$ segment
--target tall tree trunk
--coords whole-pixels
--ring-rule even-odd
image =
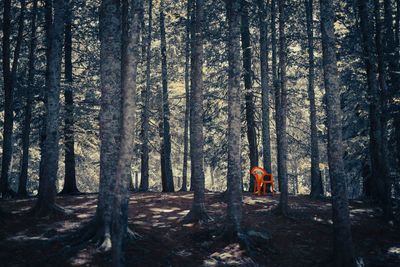
[[[331,181],[332,195],[332,201],[334,237],[334,266],[355,266],[355,262],[350,225],[349,211],[343,159],[342,130],[340,100],[340,80],[337,66],[336,55],[336,42],[334,30],[334,19],[335,13],[332,0],[321,0],[320,3],[323,58],[324,81],[327,99],[328,146],[329,177]]]
[[[371,165],[371,171],[372,175],[369,176],[370,181],[365,184],[370,187],[365,191],[373,194],[370,196],[378,200],[383,194],[383,176],[381,148],[382,145],[380,141],[381,131],[381,122],[379,118],[381,111],[380,103],[375,99],[379,99],[379,86],[377,76],[376,62],[374,57],[373,44],[373,37],[371,33],[371,26],[369,17],[367,3],[364,1],[360,0],[358,1],[360,17],[360,27],[362,35],[363,45],[364,61],[367,73],[367,81],[369,92],[368,91],[369,99],[369,119],[370,123],[369,134],[369,145]],[[378,55],[383,52],[380,45],[380,30],[378,30],[376,39],[378,48]],[[380,81],[382,81],[386,84],[385,80],[380,74]],[[377,25],[377,30],[380,26],[380,18]]]
[[[162,1],[160,5],[161,9],[160,16],[160,23],[161,45],[161,50],[162,72],[162,85],[163,97],[162,101],[163,111],[163,139],[164,159],[163,163],[165,167],[166,183],[166,188],[163,188],[163,192],[174,192],[174,185],[172,169],[171,158],[171,147],[170,126],[169,122],[170,116],[169,104],[168,95],[168,80],[167,69],[166,46],[165,28],[164,21],[164,2]]]
[[[276,25],[276,18],[277,14],[276,9],[276,0],[272,0],[271,3],[271,38],[272,60],[272,75],[273,83],[275,98],[275,119],[276,125],[275,130],[276,128],[277,144],[278,142],[278,138],[280,135],[279,131],[279,127],[277,127],[279,119],[280,99],[280,89],[278,77],[277,64],[277,48]],[[282,176],[278,175],[278,186],[280,192],[281,190],[281,177]]]
[[[387,123],[389,119],[388,99],[390,95],[399,90],[399,86],[398,84],[400,81],[397,72],[399,71],[398,54],[394,52],[396,48],[394,41],[391,7],[389,1],[384,0],[384,24],[385,42],[383,43],[381,30],[380,7],[379,1],[374,0],[375,21],[376,27],[376,45],[378,56],[378,69],[379,75],[380,93],[378,96],[378,105],[380,105],[380,113],[378,113],[380,122],[380,134],[378,137],[381,145],[379,146],[381,158],[380,157],[381,169],[381,180],[379,185],[381,193],[380,196],[380,200],[384,213],[385,220],[390,220],[393,218],[393,214],[391,202],[391,197],[392,183],[389,174],[389,168],[388,157],[389,153],[388,148],[388,136]],[[389,69],[389,88],[387,84],[387,76],[385,68],[385,57],[387,58]],[[394,116],[394,127],[397,125],[396,121],[400,120],[398,116]],[[395,128],[395,133],[400,130]]]
[[[115,179],[117,171],[118,156],[120,145],[120,129],[121,107],[121,20],[120,1],[116,0],[102,0],[100,11],[100,40],[101,44],[100,55],[101,106],[100,115],[100,182],[97,211],[94,218],[86,228],[97,238],[103,250],[109,250],[111,247],[111,226],[113,206],[113,197],[115,186]]]
[[[316,124],[317,120],[316,115],[316,108],[314,86],[314,52],[313,19],[313,0],[306,0],[305,3],[307,26],[308,45],[309,63],[308,86],[308,96],[310,103],[310,113],[311,135],[311,191],[310,196],[314,199],[322,196],[323,192],[321,176],[319,170],[319,157],[318,138],[318,134]]]
[[[227,16],[228,24],[228,62],[229,60],[228,79],[228,161],[227,188],[228,199],[227,214],[224,233],[226,239],[237,239],[241,232],[242,212],[242,182],[240,166],[241,165],[240,154],[241,133],[240,128],[241,120],[240,93],[240,34],[241,30],[240,2],[239,0],[234,0],[230,1],[226,1]]]
[[[27,87],[25,91],[25,97],[26,101],[25,106],[22,140],[22,148],[21,169],[19,177],[18,194],[19,196],[23,197],[27,196],[27,192],[26,188],[27,184],[28,164],[29,158],[30,134],[31,130],[32,106],[33,98],[33,90],[35,71],[35,60],[36,38],[36,20],[38,7],[37,2],[39,1],[35,0],[33,2],[31,21],[31,27],[30,38],[29,51],[28,74],[28,78]]]
[[[74,141],[74,135],[73,126],[74,122],[73,93],[72,59],[72,33],[71,29],[72,25],[72,14],[73,4],[72,0],[66,0],[65,25],[65,33],[64,50],[65,56],[64,60],[65,68],[65,80],[66,84],[64,93],[65,101],[65,120],[64,133],[65,155],[65,170],[64,187],[61,193],[64,194],[70,194],[79,192],[76,183],[75,164]]]
[[[279,188],[281,193],[279,207],[281,213],[286,215],[288,211],[288,205],[287,201],[288,193],[287,161],[287,151],[288,143],[287,145],[286,126],[287,102],[287,88],[286,90],[287,82],[286,70],[287,60],[287,50],[285,30],[286,19],[285,0],[280,0],[279,3],[279,48],[280,46],[279,55],[280,83],[280,94],[275,97],[279,97],[279,107],[277,117],[278,118],[277,127],[279,134],[277,137],[278,171],[278,177],[280,177]]]
[[[190,8],[192,4],[192,0],[188,0],[187,7],[186,31],[185,62],[185,94],[186,104],[185,108],[184,137],[184,148],[183,163],[182,186],[180,191],[187,191],[187,178],[188,144],[188,129],[189,125],[190,105],[190,89],[189,80],[190,50],[190,22]]]
[[[264,0],[258,0],[259,10],[259,18],[260,40],[260,52],[261,74],[262,105],[262,129],[263,151],[263,166],[265,171],[272,174],[271,165],[270,130],[269,119],[269,98],[268,75],[268,50],[267,27],[267,14],[265,5]]]
[[[192,117],[193,115],[191,126],[190,145],[192,153],[191,154],[192,174],[191,181],[193,185],[194,193],[194,197],[191,209],[184,219],[185,222],[198,222],[207,221],[210,219],[205,208],[205,182],[203,166],[203,70],[203,38],[202,34],[204,7],[204,0],[195,0],[195,8],[194,35],[192,35],[193,49],[192,53],[193,55],[193,72],[191,101]]]
[[[252,87],[252,78],[251,61],[252,57],[251,53],[250,34],[249,30],[248,11],[248,5],[245,0],[242,0],[241,3],[242,13],[241,20],[241,35],[242,41],[243,63],[244,77],[245,93],[247,133],[249,148],[250,167],[249,170],[249,189],[250,193],[254,188],[255,180],[250,173],[252,168],[259,165],[258,164],[257,137],[255,129],[254,107]]]
[[[13,121],[14,121],[13,114],[13,94],[14,86],[16,83],[16,75],[23,35],[25,9],[26,5],[24,0],[21,0],[21,6],[18,26],[18,30],[16,46],[14,52],[12,68],[10,71],[10,17],[11,1],[6,0],[4,1],[3,22],[3,69],[4,91],[4,113],[3,144],[2,165],[0,183],[2,197],[5,198],[11,193],[11,189],[9,187],[9,173],[12,154],[12,143]]]
[[[33,211],[36,216],[46,216],[60,210],[55,203],[55,197],[57,193],[56,182],[57,184],[57,178],[59,150],[59,121],[60,99],[60,91],[61,69],[62,54],[64,18],[64,0],[58,0],[54,2],[54,22],[46,26],[50,28],[49,32],[50,34],[48,68],[49,70],[46,81],[47,98],[46,113],[46,137],[44,141],[45,155],[46,163],[43,167],[42,189],[39,193],[38,200],[35,205]]]
[[[41,93],[44,107],[45,111],[42,117],[42,123],[39,135],[40,135],[40,144],[39,142],[40,150],[40,154],[39,177],[39,185],[38,196],[43,191],[45,178],[44,175],[45,174],[44,169],[46,165],[46,148],[45,144],[46,136],[46,119],[47,113],[46,111],[48,95],[48,91],[46,87],[44,87]],[[46,67],[45,78],[47,82],[49,79],[50,73],[50,69],[51,33],[51,26],[53,23],[53,4],[51,0],[45,0],[45,5],[44,9],[45,17],[45,31],[46,53]]]
[[[131,179],[131,165],[134,154],[136,99],[136,81],[137,67],[139,60],[138,48],[139,44],[141,8],[141,1],[130,1],[130,8],[127,0],[122,0],[122,34],[121,79],[121,97],[122,106],[121,115],[122,119],[121,126],[121,138],[115,183],[113,210],[112,239],[112,256],[113,266],[124,266],[125,260],[123,249],[123,241],[126,237],[127,233],[128,218],[129,186]],[[130,22],[128,17],[129,11],[132,15]]]
[[[141,148],[141,174],[140,191],[148,191],[149,183],[149,148],[148,144],[149,140],[149,122],[150,88],[151,60],[151,45],[152,37],[151,39],[152,27],[152,6],[153,8],[152,0],[148,0],[149,8],[148,12],[149,16],[148,29],[148,34],[146,48],[147,53],[146,58],[146,85],[142,92],[143,109],[142,122],[142,140],[143,140]]]

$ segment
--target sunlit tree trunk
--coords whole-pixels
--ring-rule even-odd
[[[342,129],[340,99],[340,80],[337,66],[336,53],[336,39],[334,31],[334,22],[335,12],[332,0],[320,0],[321,24],[323,59],[324,81],[327,100],[328,147],[329,176],[331,181],[332,195],[332,202],[334,238],[333,246],[334,248],[334,266],[355,266],[355,262],[350,225],[349,211],[343,159]]]
[[[64,93],[65,101],[65,117],[64,134],[65,156],[64,163],[65,161],[65,171],[64,186],[61,193],[66,194],[70,194],[79,192],[76,183],[75,163],[74,140],[74,132],[73,127],[74,123],[73,90],[72,63],[72,14],[73,4],[72,0],[65,0],[66,5],[65,26],[64,57],[65,71],[65,82],[66,84]]]
[[[136,110],[136,81],[137,67],[139,60],[138,48],[139,44],[141,8],[141,1],[134,1],[122,0],[122,29],[121,74],[121,95],[122,106],[121,115],[122,119],[121,126],[121,141],[119,151],[115,183],[113,210],[112,239],[112,256],[113,266],[125,266],[125,258],[123,249],[123,240],[127,237],[129,190],[128,190],[131,180],[131,165],[134,153],[135,125],[136,120],[135,116]],[[129,20],[129,13],[131,13],[131,19]]]
[[[318,134],[316,124],[317,120],[316,113],[316,108],[314,86],[314,47],[313,24],[313,0],[305,0],[306,15],[307,25],[308,47],[309,64],[308,85],[308,96],[310,103],[310,113],[311,135],[311,191],[310,195],[314,199],[323,195],[322,181],[319,169],[319,157],[318,138]]]
[[[170,125],[169,121],[170,117],[169,103],[168,96],[168,78],[167,69],[166,46],[165,28],[164,21],[164,3],[165,2],[161,1],[160,8],[160,23],[161,45],[162,79],[162,95],[163,117],[163,152],[164,158],[162,164],[164,164],[165,172],[165,179],[166,183],[164,188],[163,186],[163,192],[174,192],[174,185],[172,169],[171,160],[171,148]]]
[[[193,73],[191,98],[192,119],[190,140],[191,154],[192,174],[191,181],[193,185],[194,193],[194,197],[191,209],[184,219],[185,222],[198,222],[207,221],[210,219],[205,208],[205,182],[203,164],[203,70],[203,37],[202,33],[204,8],[204,0],[195,0],[195,8],[194,35],[192,35],[193,49],[192,54],[193,52]]]
[[[148,146],[149,138],[149,122],[150,88],[151,60],[151,49],[152,35],[151,37],[152,29],[152,9],[153,5],[152,0],[148,0],[149,8],[148,12],[149,16],[148,29],[148,34],[146,46],[146,81],[146,85],[142,92],[143,109],[142,122],[142,135],[141,158],[141,174],[140,191],[148,191],[149,183],[149,144]]]
[[[254,106],[254,102],[252,88],[252,78],[251,59],[252,61],[250,38],[249,26],[248,9],[248,5],[245,0],[242,0],[241,3],[241,36],[242,42],[243,64],[245,92],[245,102],[247,130],[247,135],[248,139],[249,149],[250,166],[248,175],[249,177],[249,189],[250,193],[254,188],[255,180],[250,173],[252,168],[259,165],[258,164],[257,137],[255,129]]]
[[[25,91],[25,95],[26,101],[24,109],[24,116],[22,140],[22,148],[21,169],[19,177],[18,195],[23,197],[28,195],[26,190],[27,182],[29,154],[30,138],[31,126],[32,110],[33,94],[33,90],[35,71],[34,65],[35,63],[36,36],[36,20],[38,7],[37,0],[34,0],[33,3],[31,19],[31,27],[30,38],[29,51],[28,74],[28,78],[27,87]]]

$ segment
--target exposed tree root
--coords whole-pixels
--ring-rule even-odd
[[[196,223],[200,224],[210,222],[213,220],[208,214],[204,208],[193,208],[192,206],[192,208],[188,214],[183,218],[182,223],[186,224],[189,223]]]
[[[257,254],[259,253],[263,253],[268,250],[271,251],[271,246],[270,237],[267,231],[257,231],[249,229],[233,229],[226,227],[222,227],[217,230],[215,241],[225,242],[229,244],[233,243],[237,243],[251,255]]]

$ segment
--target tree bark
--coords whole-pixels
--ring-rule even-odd
[[[152,35],[151,37],[152,29],[152,6],[153,8],[152,0],[148,0],[149,8],[148,12],[149,16],[148,29],[148,34],[146,48],[147,53],[146,58],[146,85],[142,92],[142,98],[143,104],[142,138],[143,140],[141,148],[141,174],[140,191],[144,192],[148,191],[149,183],[149,148],[148,144],[149,140],[149,117],[150,93],[151,59],[151,47]]]
[[[271,166],[271,150],[270,141],[269,108],[269,98],[268,75],[268,53],[267,20],[267,14],[265,5],[264,0],[258,0],[259,10],[259,18],[260,40],[260,53],[261,75],[262,104],[262,130],[263,152],[263,164],[264,170],[268,173],[272,173]]]
[[[336,57],[336,40],[334,30],[334,19],[335,13],[332,0],[321,0],[320,3],[323,58],[324,81],[327,99],[328,146],[328,152],[329,174],[331,182],[332,196],[332,201],[334,237],[334,266],[355,266],[355,262],[350,225],[349,211],[343,159],[342,130],[340,100],[340,83]]]
[[[18,30],[16,46],[14,52],[12,68],[10,71],[10,19],[11,1],[6,0],[4,1],[3,22],[3,67],[4,93],[4,113],[3,144],[2,165],[0,181],[1,192],[3,198],[13,195],[9,186],[9,173],[12,156],[12,137],[14,117],[13,114],[13,94],[14,86],[16,83],[16,75],[18,64],[23,35],[25,9],[26,5],[24,0],[21,0],[21,6],[18,26]]]
[[[202,34],[204,7],[204,0],[195,0],[195,8],[194,35],[192,35],[193,49],[192,54],[193,52],[193,72],[191,102],[192,117],[190,141],[191,153],[192,174],[191,181],[193,185],[194,193],[194,197],[191,209],[184,219],[185,222],[197,222],[208,221],[210,218],[205,209],[205,182],[203,164],[203,70],[203,38]]]
[[[135,114],[136,112],[136,81],[137,67],[139,60],[139,44],[141,8],[141,1],[131,1],[129,7],[128,0],[122,0],[122,34],[121,79],[121,97],[122,106],[121,115],[122,119],[121,126],[121,137],[115,183],[113,210],[112,239],[112,256],[113,266],[124,266],[125,260],[123,248],[123,241],[127,236],[128,219],[129,185],[131,181],[131,165],[134,154],[135,124],[136,120]],[[129,11],[133,15],[129,21]]]
[[[76,183],[75,163],[74,142],[74,133],[73,129],[74,121],[73,93],[72,58],[72,16],[73,2],[70,0],[66,0],[65,25],[65,33],[64,50],[65,56],[64,60],[65,68],[65,82],[66,84],[64,93],[65,101],[64,137],[65,151],[65,171],[64,186],[61,192],[63,194],[71,194],[79,192]]]
[[[169,122],[170,116],[169,104],[168,95],[168,78],[167,69],[166,46],[165,28],[164,21],[164,2],[162,1],[160,5],[161,8],[160,13],[160,23],[161,45],[161,50],[162,72],[162,92],[163,100],[162,98],[163,114],[163,151],[164,159],[162,164],[164,164],[165,172],[166,188],[163,187],[163,192],[174,192],[174,184],[172,171],[171,156],[170,126]]]
[[[288,202],[287,204],[288,193],[287,160],[287,151],[288,143],[287,145],[286,126],[287,102],[287,88],[286,90],[287,82],[286,70],[287,60],[287,50],[285,30],[286,19],[285,0],[280,0],[279,3],[279,48],[280,46],[279,55],[280,83],[280,93],[277,97],[279,98],[279,108],[277,111],[277,128],[280,135],[277,135],[278,173],[278,177],[280,177],[279,188],[281,193],[279,207],[280,212],[285,215],[288,213]]]
[[[121,19],[120,0],[102,0],[100,11],[100,40],[101,44],[100,55],[100,70],[101,94],[100,127],[100,184],[99,189],[98,204],[95,216],[91,223],[93,227],[88,227],[99,240],[102,250],[109,250],[111,247],[111,227],[113,204],[113,196],[115,188],[115,179],[117,171],[117,164],[119,155],[120,141],[121,98]]]
[[[45,121],[46,127],[46,136],[44,141],[45,159],[45,163],[43,166],[42,190],[39,190],[39,195],[33,211],[36,216],[47,216],[58,210],[55,203],[55,197],[57,193],[56,182],[57,184],[57,178],[59,150],[59,121],[60,99],[60,91],[61,69],[62,54],[64,18],[64,0],[58,0],[54,2],[54,22],[46,26],[51,28],[49,30],[50,36],[49,40],[48,65],[48,73],[46,81],[47,100]]]
[[[187,191],[187,174],[188,148],[189,150],[188,143],[188,129],[189,125],[190,107],[190,87],[189,80],[190,50],[190,41],[191,43],[190,34],[190,30],[191,32],[190,25],[190,9],[192,0],[188,0],[187,7],[186,31],[185,62],[185,94],[186,104],[185,108],[184,137],[184,148],[183,163],[182,186],[180,191]]]
[[[228,159],[227,190],[228,198],[227,215],[224,227],[224,235],[227,240],[237,239],[242,230],[241,226],[242,218],[242,182],[240,166],[241,162],[240,158],[241,128],[240,85],[240,34],[241,30],[240,0],[233,0],[231,1],[226,1],[227,16],[228,24],[228,61],[229,65],[228,74]]]
[[[254,189],[255,180],[250,173],[252,168],[259,165],[258,164],[257,137],[255,129],[254,107],[252,87],[252,76],[251,61],[252,57],[251,53],[250,34],[249,30],[248,11],[248,7],[246,1],[242,0],[241,3],[242,14],[241,17],[241,34],[242,42],[243,64],[244,75],[245,95],[246,120],[247,126],[247,133],[249,148],[250,167],[249,170],[249,193]]]
[[[279,117],[280,103],[280,89],[278,77],[277,64],[277,48],[276,25],[276,0],[272,0],[271,3],[271,38],[272,60],[272,75],[273,83],[275,98],[275,119],[276,125],[275,129],[276,129],[277,142],[278,144],[278,139],[280,135],[279,130],[280,130],[278,126]],[[278,188],[280,192],[281,190],[281,177],[278,173]]]
[[[319,157],[318,138],[318,134],[316,124],[317,120],[316,115],[316,108],[314,86],[314,47],[313,24],[313,0],[305,0],[306,17],[307,25],[308,47],[309,64],[308,85],[308,96],[310,103],[310,115],[311,137],[311,191],[310,196],[314,199],[323,196],[323,192],[322,183],[321,177],[319,169]]]
[[[35,72],[35,60],[36,38],[36,19],[38,7],[37,0],[34,0],[33,3],[31,19],[31,27],[30,38],[29,51],[28,74],[28,78],[27,87],[25,91],[25,97],[26,101],[24,109],[24,116],[22,142],[22,148],[21,169],[19,177],[18,196],[23,197],[27,197],[27,189],[26,191],[28,169],[29,155],[30,138],[31,126],[32,110],[33,94],[33,88]]]

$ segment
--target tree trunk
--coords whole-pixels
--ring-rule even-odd
[[[174,184],[172,171],[171,158],[171,149],[170,126],[169,122],[170,116],[169,104],[168,95],[168,80],[167,69],[166,46],[165,28],[164,21],[164,3],[162,0],[160,7],[161,7],[160,18],[161,49],[162,73],[162,85],[163,97],[162,101],[163,111],[163,139],[164,159],[163,163],[165,167],[166,183],[166,188],[163,188],[163,192],[174,192]]]
[[[264,0],[258,0],[259,10],[259,17],[260,39],[260,53],[261,75],[262,104],[262,130],[263,152],[263,164],[264,170],[268,173],[272,173],[271,166],[270,130],[269,121],[269,99],[268,76],[268,50],[267,27],[267,14],[265,5]]]
[[[143,109],[142,122],[142,140],[143,140],[141,148],[141,174],[140,191],[144,192],[148,191],[149,183],[149,148],[148,144],[149,140],[149,122],[150,88],[151,60],[151,45],[152,37],[151,39],[152,27],[152,0],[148,0],[149,8],[148,12],[149,16],[148,29],[147,45],[146,66],[146,85],[142,92]]]
[[[46,26],[50,28],[48,62],[48,68],[49,70],[46,81],[47,99],[45,123],[46,125],[46,136],[44,141],[45,159],[45,163],[43,167],[42,189],[39,193],[38,200],[33,210],[35,216],[47,216],[58,210],[55,203],[55,197],[57,193],[56,182],[57,184],[57,178],[59,150],[59,121],[60,99],[60,91],[61,69],[62,54],[64,18],[64,1],[58,0],[54,2],[54,22]]]
[[[122,40],[121,73],[121,86],[122,106],[121,115],[122,119],[121,126],[121,138],[115,183],[113,210],[112,239],[112,256],[113,266],[124,266],[125,260],[123,249],[123,241],[126,237],[127,233],[128,218],[129,186],[129,179],[131,182],[131,165],[134,153],[136,101],[136,81],[137,67],[139,60],[139,55],[138,51],[140,30],[141,1],[130,1],[130,10],[132,17],[130,22],[128,18],[129,7],[128,0],[122,0]]]
[[[242,231],[241,227],[242,215],[242,181],[240,167],[241,163],[240,156],[241,130],[240,84],[240,34],[241,28],[240,4],[239,0],[234,0],[230,1],[226,1],[228,28],[228,62],[229,60],[228,79],[228,160],[227,189],[228,198],[227,215],[224,227],[224,233],[226,240],[238,239],[239,235]]]
[[[27,87],[25,91],[25,98],[26,100],[23,127],[22,144],[22,148],[21,169],[19,177],[18,196],[25,197],[27,196],[27,189],[26,191],[29,157],[30,136],[31,126],[32,111],[33,93],[33,88],[35,72],[35,60],[36,38],[36,19],[38,7],[37,0],[33,1],[32,15],[29,50],[28,74],[28,78]]]
[[[72,34],[71,30],[72,24],[72,15],[73,3],[71,0],[67,0],[66,2],[65,27],[65,36],[64,49],[65,57],[64,61],[65,67],[65,81],[66,83],[64,95],[65,99],[65,120],[64,133],[65,155],[65,172],[64,187],[61,193],[64,194],[70,194],[79,192],[76,184],[75,165],[74,140],[74,135],[73,126],[74,122],[73,101],[73,88],[72,65]]]
[[[101,44],[100,55],[100,65],[101,99],[100,122],[100,180],[98,204],[95,216],[91,223],[86,227],[90,229],[92,235],[99,239],[101,245],[101,249],[108,250],[111,248],[111,226],[113,206],[113,196],[115,188],[115,180],[117,169],[118,156],[120,145],[120,129],[121,107],[121,39],[120,2],[112,0],[103,0],[100,9],[100,40]]]
[[[334,237],[334,266],[355,266],[355,262],[350,224],[348,201],[345,179],[346,176],[344,170],[342,140],[342,130],[340,100],[340,83],[336,57],[336,42],[334,30],[334,19],[335,13],[332,0],[321,0],[320,3],[323,58],[324,81],[327,99],[328,146],[328,152],[329,174],[331,182],[332,194],[332,201]]]
[[[278,139],[280,135],[279,131],[279,127],[277,127],[279,119],[280,101],[280,89],[278,77],[277,64],[277,48],[276,25],[276,0],[272,0],[271,3],[271,38],[272,60],[272,73],[273,83],[275,98],[275,119],[276,125],[275,129],[276,129],[277,142],[278,144]],[[281,190],[281,177],[278,173],[278,188],[280,192]]]
[[[18,30],[16,46],[14,52],[14,57],[11,71],[10,68],[10,19],[11,1],[6,0],[4,1],[3,24],[3,69],[4,91],[4,115],[3,142],[2,167],[1,171],[0,184],[2,196],[4,198],[8,197],[11,193],[11,189],[9,187],[9,173],[12,156],[12,141],[13,123],[14,119],[13,114],[13,94],[14,86],[16,83],[16,74],[19,58],[21,45],[23,36],[24,20],[25,9],[26,5],[24,0],[21,0],[21,6],[18,26]]]
[[[257,137],[255,127],[254,108],[252,88],[252,82],[251,57],[252,59],[251,50],[250,37],[248,15],[248,8],[247,4],[245,0],[241,1],[242,14],[241,17],[241,35],[242,41],[243,63],[244,77],[246,108],[246,113],[247,133],[249,148],[250,167],[249,170],[249,193],[254,189],[255,180],[250,173],[251,169],[258,165]]]
[[[190,139],[192,172],[191,183],[192,181],[194,192],[194,197],[191,209],[184,219],[185,222],[198,222],[207,221],[210,219],[205,208],[205,181],[203,167],[203,70],[203,38],[202,34],[204,7],[204,0],[195,0],[195,8],[194,35],[192,35],[193,49],[192,53],[193,57],[193,72],[191,102],[192,118]]]
[[[317,120],[316,115],[316,108],[314,86],[314,52],[313,19],[313,0],[306,0],[305,3],[306,13],[307,27],[308,45],[309,63],[308,86],[308,96],[310,103],[310,113],[311,135],[311,191],[310,196],[314,199],[323,196],[323,191],[321,177],[319,169],[319,157],[318,138],[318,134],[316,124]]]
[[[287,50],[285,30],[286,19],[285,0],[279,0],[279,48],[280,46],[279,55],[280,81],[279,107],[277,117],[278,118],[277,127],[279,134],[277,137],[278,171],[278,177],[280,177],[279,188],[281,193],[279,207],[281,213],[286,215],[288,211],[288,205],[287,201],[288,193],[287,161],[287,151],[288,143],[287,145],[286,126],[287,102],[287,88],[286,90],[287,82],[286,70],[287,60]]]
[[[189,81],[190,49],[190,21],[190,9],[192,0],[188,0],[187,7],[186,31],[186,36],[185,59],[185,99],[186,99],[184,132],[184,146],[183,167],[182,182],[182,186],[180,191],[187,191],[187,178],[188,144],[188,129],[189,125],[190,105],[190,88]]]

